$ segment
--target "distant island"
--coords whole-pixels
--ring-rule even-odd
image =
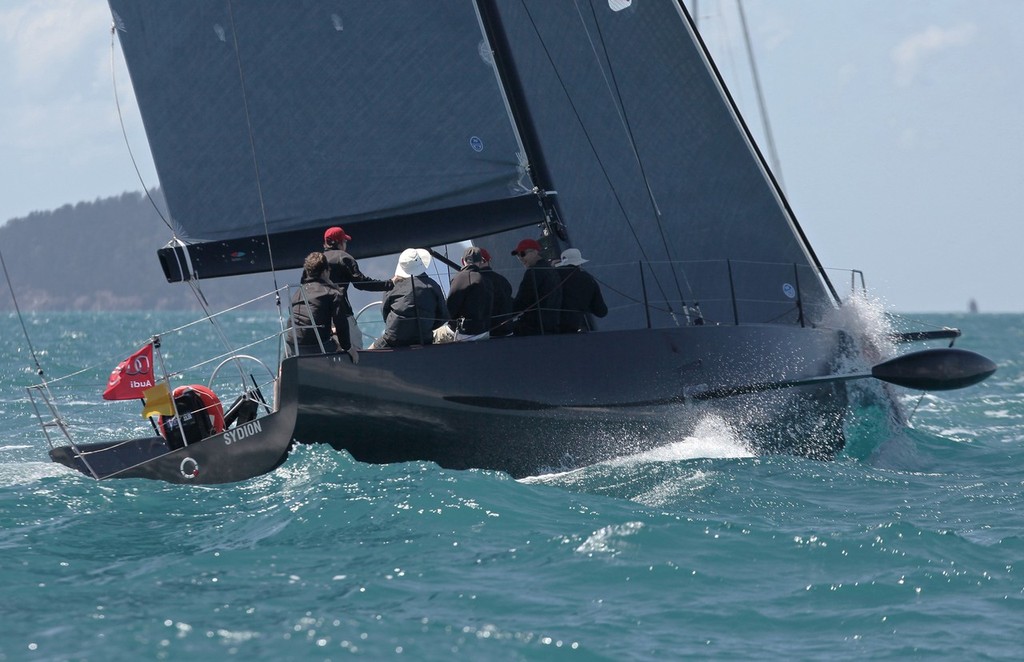
[[[24,311],[200,310],[199,305],[187,283],[167,283],[155,252],[169,241],[171,233],[147,195],[141,191],[65,206],[52,211],[34,212],[25,217],[12,219],[0,227],[0,245],[18,305]],[[269,274],[256,274],[201,282],[202,289],[215,310],[273,291],[275,279]],[[385,278],[390,277],[393,264],[390,257],[359,261],[367,274]],[[297,283],[299,278],[297,269],[277,273],[278,286]],[[14,310],[14,303],[6,286],[0,297],[0,310]],[[149,193],[163,209],[163,200],[158,189]],[[320,247],[311,245],[310,252]]]

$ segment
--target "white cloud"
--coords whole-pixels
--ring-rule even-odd
[[[971,43],[978,31],[974,23],[968,23],[948,29],[931,26],[922,31],[907,38],[895,47],[892,52],[892,58],[896,66],[895,76],[898,85],[903,86],[911,84],[921,68],[930,57],[946,49]]]
[[[840,66],[837,73],[840,86],[845,87],[853,81],[854,81],[859,71],[858,65],[848,62]]]
[[[0,107],[0,153],[6,157],[0,168],[3,179],[8,185],[0,202],[0,221],[69,202],[140,188],[127,158],[111,86],[111,15],[104,0],[1,0],[0,7],[0,85],[4,99]],[[121,100],[134,149],[143,161],[142,169],[149,175],[148,155],[119,47],[115,54]]]
[[[757,35],[756,39],[764,50],[769,53],[773,52],[793,36],[794,29],[791,21],[785,16],[773,13],[761,19],[757,29]],[[748,24],[751,20],[751,15],[747,14]]]
[[[47,87],[43,82],[60,80],[65,76],[80,71],[83,60],[93,61],[104,38],[105,28],[112,22],[106,3],[87,0],[32,0],[15,4],[0,11],[0,47],[10,58],[11,67],[9,73],[17,84]]]
[[[23,0],[7,4],[0,12],[0,52],[9,64],[0,74],[0,83],[9,93],[2,111],[5,129],[0,137],[0,144],[11,149],[22,149],[36,156],[85,142],[93,134],[110,124],[112,99],[110,88],[110,14],[105,2],[90,0]]]

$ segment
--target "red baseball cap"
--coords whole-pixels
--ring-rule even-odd
[[[488,251],[484,248],[480,248],[480,253],[483,258],[485,262],[490,262],[491,257]]]
[[[324,243],[337,244],[346,241],[351,240],[350,236],[346,234],[342,227],[331,227],[326,230],[324,236]]]
[[[511,253],[511,255],[516,255],[527,250],[532,249],[541,252],[542,248],[538,241],[531,239],[522,239]]]

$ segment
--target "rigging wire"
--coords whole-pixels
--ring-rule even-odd
[[[227,352],[225,353],[189,366],[182,370],[176,370],[168,373],[167,377],[171,378],[185,374],[190,370],[194,370],[212,362],[221,360],[230,356],[239,351],[243,351],[258,345],[272,338],[279,337],[280,333],[276,332],[268,336],[256,340],[239,347],[227,347]],[[161,338],[165,339],[170,336],[177,335],[209,320],[207,317],[202,317],[155,334]],[[105,366],[109,362],[104,359],[71,373],[51,379],[50,383],[66,381]],[[214,316],[220,316],[243,309],[260,300],[279,293],[268,292],[219,311]]]
[[[270,265],[270,269],[274,282],[275,291],[279,290],[274,262],[263,190],[262,181],[247,93],[246,82],[240,54],[238,39],[234,16],[232,0],[227,0],[228,11],[231,23],[232,38],[236,59],[242,96],[243,107],[255,174],[255,181],[260,208]],[[280,310],[280,300],[278,306]]]
[[[928,394],[927,392],[922,392],[919,396],[916,401],[913,409],[907,417],[906,420],[908,425],[909,425],[919,408],[924,399]]]
[[[142,175],[128,136],[118,92],[117,78],[115,34],[119,27],[117,23],[113,21],[110,31],[111,38],[110,61],[113,92],[120,125],[125,144],[138,179],[155,211],[172,235],[172,243],[182,246],[187,251],[185,244],[178,237],[172,224],[167,219],[154,199]],[[230,354],[233,350],[231,344],[215,315],[211,310],[208,302],[191,267],[186,271],[191,275],[188,284],[205,315],[204,319],[210,321],[221,341]],[[278,309],[279,327],[284,329],[284,322],[281,312],[280,291],[273,266],[273,256],[271,250],[262,193],[259,180],[259,171],[255,156],[255,148],[252,139],[251,122],[249,122],[249,133],[257,175],[257,187],[259,191],[261,211],[263,210],[264,228],[274,282],[275,303]],[[234,43],[243,89],[243,102],[246,102],[244,94],[244,79],[238,54],[237,36]],[[239,362],[238,367],[243,384],[246,378]],[[247,121],[249,117],[247,102],[245,108]],[[232,14],[232,31],[234,36],[234,23]],[[232,7],[229,0],[229,14]]]
[[[3,271],[14,305],[17,315],[27,342],[30,353],[38,374],[40,378],[43,378],[44,372],[39,362],[24,321],[24,319],[18,303],[2,252],[0,250],[0,265],[2,265]]]
[[[283,333],[286,328],[286,322],[284,316],[279,293],[281,288],[278,283],[271,242],[261,175],[247,93],[246,81],[241,58],[232,0],[227,0],[227,7],[231,24],[232,41],[236,58],[244,112],[255,176],[255,180],[268,256],[275,294],[275,302],[278,313],[279,328]],[[237,367],[242,371],[240,360]]]
[[[152,196],[148,187],[145,182],[140,170],[128,137],[118,92],[115,57],[115,37],[118,27],[117,23],[113,22],[110,29],[111,43],[110,51],[111,55],[110,60],[113,93],[120,126],[126,147],[131,161],[143,190],[157,214],[174,236],[175,232],[171,224],[164,215]]]
[[[664,231],[663,216],[655,198],[648,175],[639,154],[632,126],[629,121],[612,60],[609,54],[600,23],[592,2],[589,4],[591,12],[611,79],[610,85],[605,75],[605,83],[610,93],[613,92],[617,102],[616,107],[619,113],[621,121],[626,132],[632,153],[638,167],[654,211],[654,219],[658,229],[662,244],[669,262],[678,295],[682,303],[683,309],[687,311],[685,300],[679,281],[679,272],[676,268],[671,249]],[[590,41],[592,50],[597,57],[594,45],[577,3],[576,8],[581,20],[581,24]],[[684,270],[682,275],[691,299],[695,295]],[[603,77],[605,69],[601,66]]]
[[[696,42],[704,56],[706,64],[714,78],[725,101],[732,111],[733,116],[775,196],[785,217],[788,221],[809,264],[815,268],[819,279],[835,303],[841,303],[841,299],[798,221],[778,178],[769,165],[767,158],[754,138],[750,128],[740,112],[735,98],[726,85],[721,70],[711,57],[709,48],[701,33],[694,31]]]
[[[178,237],[172,225],[165,216],[151,194],[149,188],[146,184],[142,175],[128,136],[118,92],[116,69],[116,51],[115,38],[118,24],[113,21],[110,32],[111,37],[110,60],[112,83],[114,98],[121,130],[128,153],[140,183],[156,213],[171,233],[173,243],[183,247],[186,245]],[[189,285],[204,313],[205,319],[209,319],[230,353],[231,346],[211,311],[209,305],[194,276],[189,268],[190,279]],[[243,372],[242,377],[244,384],[245,376]],[[275,280],[275,291],[277,290]]]
[[[753,81],[759,106],[769,152],[771,156],[772,166],[780,187],[784,192],[785,186],[782,175],[781,165],[770,124],[766,104],[754,55],[752,43],[744,9],[741,0],[735,0],[740,19]]]
[[[567,87],[542,36],[541,32],[527,4],[523,1],[522,6],[540,42],[545,55],[563,91],[582,132],[585,136],[603,176],[607,182],[617,204],[642,256],[645,263],[651,263],[642,243],[617,191],[612,183],[611,178],[597,150],[577,107],[568,91]],[[668,297],[656,273],[653,273],[654,279],[664,299],[668,301]]]
[[[742,0],[736,0],[736,11],[743,37],[744,49],[748,64],[753,89],[757,100],[759,115],[765,135],[765,140],[772,168],[780,187],[785,190],[782,174],[781,162],[775,142],[769,118],[767,105],[754,52],[753,42]],[[726,25],[729,21],[722,20],[717,22],[719,26],[718,37],[726,45],[725,54],[732,69],[738,72],[739,68],[735,63],[733,56],[735,50],[727,45],[733,42],[733,37]],[[698,1],[694,0],[693,23],[695,30],[699,32]],[[720,3],[715,3],[717,18],[724,19]]]

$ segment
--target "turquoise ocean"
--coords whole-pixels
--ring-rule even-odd
[[[0,318],[0,660],[329,660],[348,659],[485,660],[848,659],[1009,660],[1024,657],[1024,315],[916,315],[931,325],[956,325],[965,333],[955,346],[985,353],[1000,366],[993,378],[968,390],[923,395],[900,391],[912,424],[894,430],[880,413],[865,406],[852,417],[847,450],[834,462],[752,454],[720,419],[656,453],[622,458],[580,470],[519,480],[485,471],[447,471],[425,462],[371,467],[325,447],[300,446],[277,472],[238,484],[210,487],[173,485],[136,479],[97,482],[48,461],[47,446],[24,389],[35,381],[35,368],[17,316]],[[97,363],[106,373],[152,330],[178,325],[179,314],[32,313],[26,317],[29,336],[48,377]],[[274,332],[273,322],[258,316],[234,320],[234,332],[256,336]],[[110,434],[120,410],[110,406],[87,421],[99,436]]]

